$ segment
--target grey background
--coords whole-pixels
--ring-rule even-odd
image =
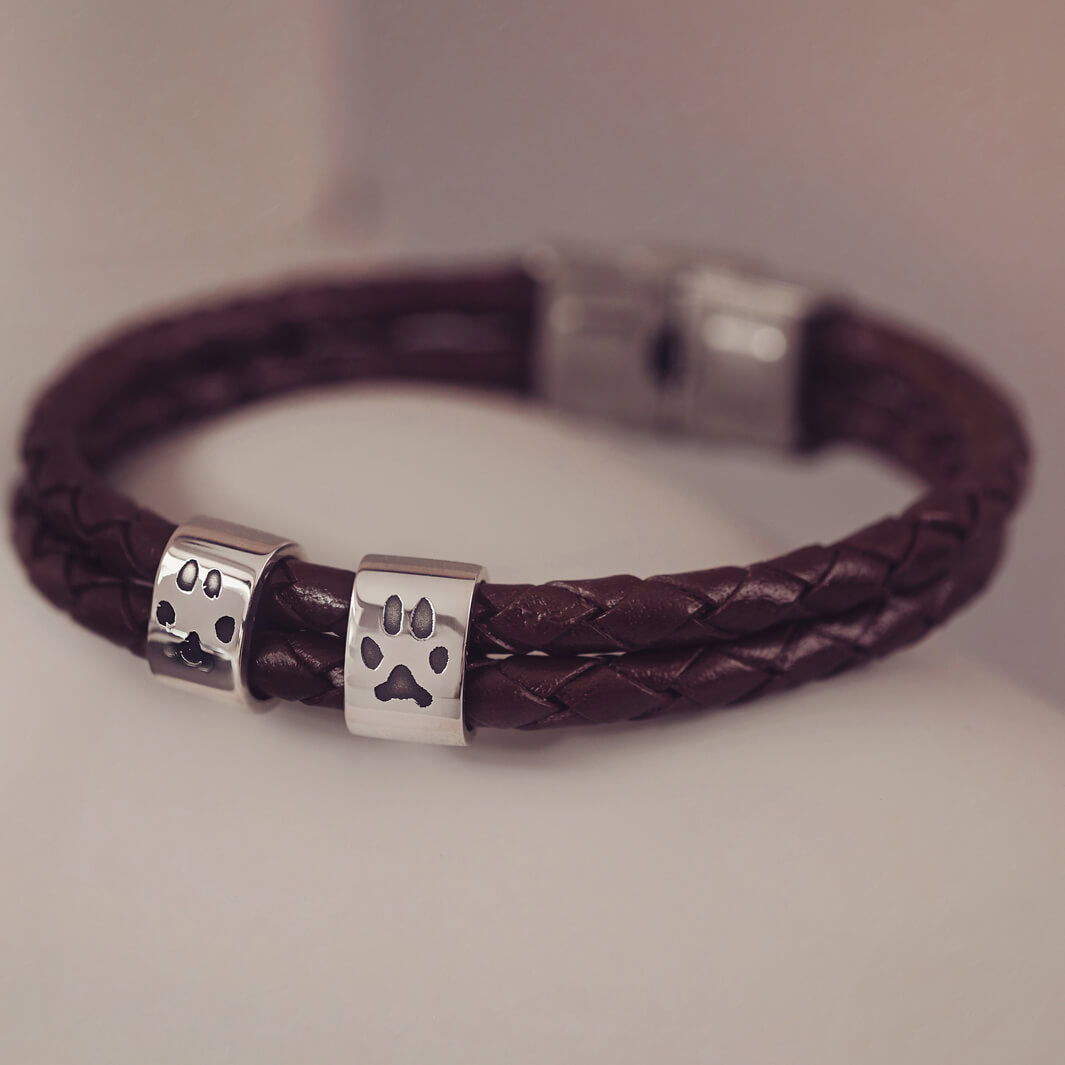
[[[1027,409],[1038,456],[1036,481],[1005,566],[989,597],[940,638],[1060,700],[1065,680],[1058,658],[1065,617],[1065,569],[1058,563],[1064,514],[1058,474],[1065,451],[1060,405],[1065,383],[1060,347],[1065,247],[1065,65],[1059,61],[1065,9],[1054,2],[811,2],[509,3],[457,0],[428,3],[244,0],[228,4],[147,5],[128,0],[43,6],[12,0],[0,40],[0,137],[7,148],[0,172],[0,259],[23,279],[36,267],[44,280],[67,268],[84,289],[102,269],[145,255],[176,265],[242,242],[301,240],[308,228],[364,257],[509,253],[531,239],[558,234],[613,242],[634,237],[734,250],[850,292],[955,342],[1007,382]],[[692,476],[781,546],[835,536],[897,502],[861,463],[834,481],[814,474],[802,483],[751,462],[707,456]],[[2,355],[9,376],[28,385],[5,394],[9,441],[38,365],[59,362],[62,348],[11,349]]]
[[[457,0],[427,5],[370,0],[349,13],[349,35],[336,44],[357,111],[345,121],[347,170],[377,178],[390,234],[412,250],[446,253],[510,248],[534,236],[558,234],[613,241],[635,237],[737,250],[842,289],[953,341],[1007,383],[1027,410],[1038,459],[1034,489],[1018,523],[1008,560],[987,600],[950,627],[943,639],[1061,700],[1065,695],[1060,653],[1065,624],[1061,468],[1065,457],[1063,331],[1065,284],[1065,66],[1061,60],[1065,7],[1053,2],[887,2],[715,0],[711,3],[549,0],[529,5]],[[705,486],[788,545],[845,532],[857,499],[873,509],[859,467],[803,500],[783,480],[745,485],[708,459]]]

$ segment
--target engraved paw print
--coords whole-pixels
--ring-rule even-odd
[[[189,558],[172,579],[176,594],[160,599],[155,608],[156,621],[174,638],[163,650],[170,659],[202,672],[210,672],[215,666],[217,653],[233,640],[236,629],[235,617],[224,611],[224,604],[219,601],[224,589],[222,575],[218,569],[209,569],[201,578],[199,562]]]
[[[432,640],[437,631],[436,613],[430,600],[422,596],[408,614],[399,595],[390,595],[384,605],[381,617],[381,628],[386,637],[400,637],[406,623],[413,638],[423,644]],[[411,699],[422,709],[432,705],[434,696],[416,677],[410,665],[405,662],[399,662],[390,668],[387,678],[373,688],[376,699],[386,702],[396,699]],[[423,653],[431,674],[437,676],[443,674],[451,662],[451,654],[443,642],[435,641],[426,654],[422,647],[418,648],[419,659]],[[363,663],[371,672],[381,668],[386,656],[379,642],[370,635],[362,639],[360,650]],[[426,684],[431,686],[431,676],[426,674],[418,661],[414,661],[413,665]]]

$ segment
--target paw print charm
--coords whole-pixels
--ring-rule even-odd
[[[381,622],[382,636],[401,637],[406,627],[413,639],[429,642],[436,633],[436,611],[431,601],[423,595],[411,611],[407,612],[399,595],[392,593],[386,600],[382,611]],[[420,708],[430,708],[434,699],[433,693],[420,683],[406,662],[399,661],[388,670],[387,678],[373,688],[375,696],[381,702],[410,699]],[[441,642],[436,642],[432,649],[419,655],[415,662],[416,669],[421,657],[425,658],[429,669],[437,676],[443,674],[451,662],[452,652],[447,645],[456,642],[441,631]],[[360,642],[360,654],[364,666],[371,670],[378,670],[384,665],[386,657],[380,642],[393,646],[379,637],[365,635]],[[412,649],[412,659],[418,653]]]
[[[191,557],[185,561],[174,575],[169,575],[160,582],[160,592],[169,598],[157,598],[154,609],[157,624],[175,638],[162,644],[162,653],[173,662],[180,672],[182,667],[209,673],[217,667],[225,669],[225,650],[236,638],[236,620],[230,610],[242,611],[242,605],[234,589],[228,588],[224,597],[221,571],[214,567],[202,572],[200,561]]]
[[[247,638],[261,583],[273,561],[285,555],[298,553],[297,545],[265,533],[213,519],[198,518],[177,528],[162,556],[157,570],[145,652],[152,672],[166,680],[182,684],[194,684],[250,705],[264,705],[248,688],[246,680]]]
[[[465,644],[474,587],[484,574],[479,566],[390,556],[366,556],[357,571],[352,600],[345,668],[345,716],[350,731],[360,735],[458,745],[467,743],[468,730],[464,727],[461,696],[465,665]]]

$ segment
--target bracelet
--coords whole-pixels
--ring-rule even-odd
[[[80,358],[39,397],[21,443],[24,473],[13,500],[14,542],[31,581],[51,602],[94,631],[144,657],[160,678],[261,707],[276,698],[341,709],[353,733],[462,744],[477,726],[532,729],[652,718],[675,712],[729,705],[836,673],[917,641],[984,588],[1001,554],[1007,521],[1023,494],[1029,449],[1016,413],[998,389],[952,354],[864,311],[729,261],[641,251],[601,257],[542,247],[509,268],[403,274],[371,280],[296,285],[180,313],[123,331]],[[480,566],[375,555],[364,558],[356,573],[307,562],[292,541],[214,519],[197,518],[178,526],[115,491],[103,477],[119,456],[168,430],[266,396],[336,381],[366,379],[460,383],[536,397],[585,417],[605,417],[663,431],[812,451],[836,441],[867,447],[918,475],[928,488],[909,508],[827,546],[808,546],[762,563],[642,578],[627,575],[532,584],[487,584]]]

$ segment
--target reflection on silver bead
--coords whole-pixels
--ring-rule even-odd
[[[270,703],[257,697],[248,687],[247,670],[251,631],[263,580],[276,560],[286,556],[303,557],[299,546],[287,539],[217,519],[197,516],[176,529],[163,553],[157,571],[148,628],[146,654],[151,671],[162,680],[179,685],[191,685],[228,700],[263,709]]]
[[[345,716],[348,729],[356,735],[464,746],[471,734],[464,724],[462,702],[467,633],[474,589],[485,573],[480,566],[434,560],[368,554],[360,563],[354,583],[345,657]]]

